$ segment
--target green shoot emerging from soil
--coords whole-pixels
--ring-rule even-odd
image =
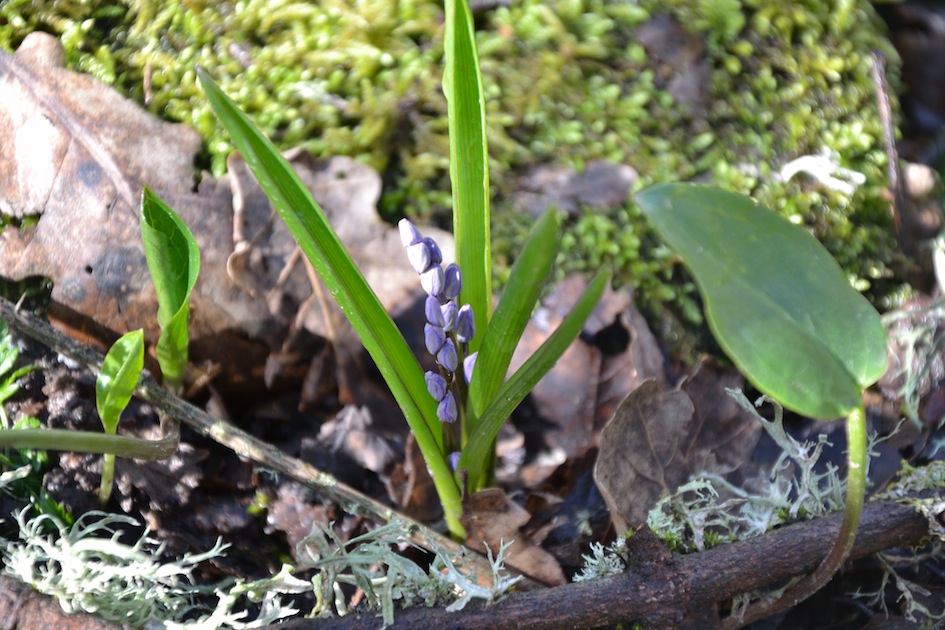
[[[339,240],[321,209],[278,150],[201,68],[197,74],[212,107],[283,220],[360,337],[400,406],[431,472],[452,536],[462,539],[465,533],[461,522],[460,475],[471,492],[490,485],[494,476],[494,441],[505,420],[577,336],[610,279],[607,272],[598,273],[558,329],[507,382],[505,378],[513,352],[549,276],[559,243],[557,214],[550,210],[535,226],[511,272],[508,285],[493,317],[492,308],[488,157],[486,145],[485,102],[470,9],[465,0],[446,1],[444,92],[448,103],[454,230],[458,268],[462,270],[461,290],[454,299],[469,308],[468,329],[477,333],[461,341],[464,357],[475,356],[476,368],[460,401],[438,382],[428,381],[401,334]],[[437,302],[445,284],[445,274],[433,249],[419,234],[410,233],[404,244],[416,255],[411,261]],[[435,345],[438,359],[450,375],[459,367],[457,349],[437,337]],[[458,428],[445,433],[442,419],[462,418]],[[430,311],[440,332],[439,315]]]

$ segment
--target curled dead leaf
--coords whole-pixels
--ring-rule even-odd
[[[595,468],[595,480],[611,512],[611,516],[619,535],[645,522],[648,513],[661,498],[673,492],[693,475],[704,472],[727,475],[749,459],[760,437],[761,427],[725,393],[725,389],[741,386],[743,379],[735,370],[706,363],[683,385],[683,390],[663,392],[655,381],[648,380],[635,390],[620,404],[611,420],[602,432],[600,450]]]
[[[506,554],[506,564],[519,572],[547,585],[560,585],[566,582],[562,569],[553,555],[543,549],[524,534],[522,529],[530,519],[529,512],[509,499],[503,490],[498,488],[489,488],[464,498],[462,523],[467,533],[465,544],[468,548],[485,553],[487,548],[495,555],[502,543],[511,543]]]

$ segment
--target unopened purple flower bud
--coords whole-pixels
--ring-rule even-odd
[[[438,298],[442,293],[444,281],[444,273],[442,267],[437,264],[435,264],[419,275],[421,284],[428,295],[433,296]]]
[[[433,296],[427,296],[425,303],[425,316],[427,322],[446,330],[445,325],[444,313],[441,307],[439,300]]]
[[[415,226],[407,219],[403,219],[399,221],[398,226],[402,243],[405,248],[422,240],[422,236]]]
[[[455,302],[450,301],[440,307],[441,314],[443,318],[443,324],[442,326],[445,332],[451,332],[455,326],[458,314],[458,309]]]
[[[471,354],[464,358],[463,363],[463,370],[467,385],[470,384],[473,374],[475,364],[478,353],[478,351]]]
[[[425,374],[425,380],[428,391],[433,399],[439,402],[445,397],[448,391],[448,385],[445,379],[440,375],[431,371],[427,371]]]
[[[459,361],[457,352],[452,340],[450,339],[446,339],[442,346],[436,354],[436,358],[439,364],[443,366],[447,370],[451,372],[455,372],[458,366]]]
[[[435,356],[442,348],[446,340],[446,335],[442,328],[431,324],[426,324],[424,327],[424,339],[425,345],[429,353]]]
[[[459,309],[455,328],[457,339],[463,342],[468,342],[475,336],[475,326],[473,313],[470,305],[466,304]]]
[[[462,286],[461,274],[460,267],[455,263],[450,263],[445,270],[444,297],[448,300],[455,300],[460,294]]]
[[[438,265],[442,263],[442,255],[441,251],[435,241],[430,237],[425,237],[422,242],[428,246],[430,253],[431,257],[431,261],[433,265]]]
[[[456,421],[457,415],[457,406],[452,392],[447,391],[445,396],[440,402],[437,409],[437,415],[440,420],[445,423],[452,423]]]
[[[408,260],[413,269],[420,275],[429,269],[433,263],[430,249],[425,242],[420,241],[406,247]]]
[[[458,452],[452,452],[448,457],[449,464],[452,470],[455,472],[458,466],[461,457],[461,453],[457,451]]]

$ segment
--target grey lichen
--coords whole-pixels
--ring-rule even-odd
[[[202,588],[193,583],[192,572],[201,561],[220,556],[226,547],[221,541],[206,553],[187,555],[175,561],[162,560],[162,546],[144,534],[132,546],[119,541],[119,528],[138,525],[128,516],[89,512],[70,526],[51,515],[43,514],[27,520],[28,510],[24,509],[15,516],[20,532],[18,541],[1,541],[4,573],[33,586],[37,591],[55,597],[66,613],[81,611],[93,613],[108,621],[136,626],[152,623],[165,624],[183,620],[186,615],[192,615],[198,627],[247,627],[245,611],[233,610],[240,597],[247,596],[263,605],[257,623],[270,623],[299,612],[284,605],[277,594],[306,584],[285,572],[263,584],[237,582]],[[201,600],[215,596],[218,604],[205,609]]]
[[[33,586],[37,591],[55,597],[65,612],[87,611],[113,622],[139,627],[190,628],[242,628],[261,627],[300,613],[285,597],[314,591],[317,603],[311,615],[343,615],[348,612],[341,586],[348,583],[363,590],[366,608],[379,611],[385,626],[394,623],[395,607],[446,605],[448,611],[461,610],[472,598],[494,603],[522,578],[509,576],[503,566],[509,543],[501,546],[494,558],[490,552],[491,575],[480,576],[465,566],[463,555],[452,555],[430,543],[435,555],[432,564],[423,568],[397,550],[410,545],[408,528],[397,520],[351,540],[342,541],[331,527],[317,523],[299,546],[301,568],[285,565],[272,577],[250,582],[230,579],[213,585],[198,585],[192,575],[199,563],[222,556],[227,545],[220,541],[210,550],[176,559],[162,558],[163,546],[144,533],[130,546],[120,539],[122,529],[138,527],[131,517],[90,511],[70,526],[49,513],[29,518],[27,508],[16,514],[20,540],[0,540],[4,573]],[[293,574],[304,569],[317,569],[314,579],[302,579]],[[247,602],[259,607],[255,618],[248,618]],[[10,480],[0,477],[0,488]]]
[[[508,576],[504,568],[505,553],[509,545],[503,545],[494,558],[489,552],[491,575],[478,577],[467,569],[461,555],[455,557],[431,544],[435,557],[430,567],[424,568],[397,552],[396,547],[408,545],[408,531],[403,523],[395,521],[348,541],[342,541],[331,527],[315,523],[309,535],[297,546],[303,568],[313,568],[319,571],[314,581],[317,604],[313,614],[321,616],[344,615],[349,612],[340,589],[342,584],[354,585],[364,593],[368,609],[380,611],[385,626],[394,623],[395,607],[447,605],[447,611],[461,610],[471,599],[481,599],[489,603],[499,600],[521,578]]]
[[[660,501],[650,512],[648,518],[648,526],[675,550],[686,552],[701,551],[720,543],[746,539],[761,535],[781,524],[838,511],[843,505],[843,482],[836,467],[828,465],[822,473],[817,469],[827,438],[822,435],[815,441],[800,443],[784,431],[782,407],[772,402],[775,417],[770,421],[759,414],[756,407],[770,400],[763,396],[753,406],[739,390],[728,390],[729,395],[744,409],[756,418],[782,452],[765,479],[756,480],[752,490],[736,487],[718,475],[699,475]]]

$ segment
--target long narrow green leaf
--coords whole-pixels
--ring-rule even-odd
[[[483,336],[483,342],[476,360],[476,368],[470,387],[469,396],[473,406],[474,416],[478,416],[491,401],[503,383],[513,354],[547,280],[557,254],[559,239],[557,211],[550,209],[535,224],[520,254],[516,259],[510,272],[509,281],[493,317]],[[478,429],[474,423],[469,430],[471,434]]]
[[[464,532],[459,520],[461,510],[458,486],[442,450],[443,439],[441,426],[436,416],[436,404],[427,392],[422,370],[396,326],[345,250],[327,219],[293,169],[272,144],[219,88],[202,69],[198,69],[198,76],[212,107],[283,220],[354,328],[385,379],[407,420],[433,476],[451,530],[455,535]]]
[[[156,347],[157,356],[166,385],[172,391],[179,391],[183,384],[188,355],[189,334],[188,327],[190,295],[195,285],[199,272],[200,260],[199,249],[193,235],[177,214],[146,186],[141,199],[140,226],[146,258],[158,299],[158,321],[162,331]]]
[[[476,491],[488,476],[483,468],[484,464],[489,461],[493,443],[501,427],[512,412],[538,382],[554,365],[581,331],[586,320],[594,309],[610,280],[610,272],[600,272],[591,282],[582,296],[556,330],[515,373],[501,389],[481,416],[475,433],[471,434],[458,466],[467,470],[469,474],[469,491]],[[476,370],[480,369],[477,362]]]
[[[472,306],[477,331],[486,331],[492,310],[490,221],[487,141],[483,85],[476,48],[473,18],[467,0],[445,0],[445,62],[443,89],[447,100],[450,147],[450,165],[456,258],[463,272],[462,301]],[[482,341],[478,336],[470,342],[470,352],[481,348]]]

